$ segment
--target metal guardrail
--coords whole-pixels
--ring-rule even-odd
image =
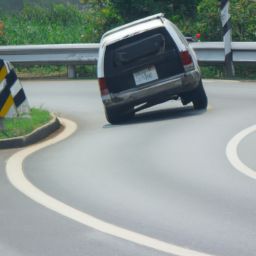
[[[81,64],[94,64],[97,62],[98,54],[99,44],[55,44],[51,45],[28,45],[6,46],[0,46],[0,58],[1,58],[14,64],[30,65],[39,64],[37,65],[46,64],[72,64],[76,65]]]
[[[191,45],[195,51],[199,62],[199,64],[224,64],[225,59],[224,52],[224,43],[222,42],[200,42],[198,43],[191,43]],[[238,63],[256,63],[256,42],[232,42],[233,62]]]
[[[13,46],[0,46],[0,58],[4,59],[14,64],[29,65],[39,64],[44,65],[56,64],[69,65],[69,77],[74,76],[74,66],[84,64],[96,64],[98,56],[99,44],[57,44],[55,45],[35,45]],[[199,64],[203,65],[220,64],[224,64],[224,42],[197,42],[190,44],[195,51],[198,58]],[[256,63],[256,42],[232,42],[233,58],[234,63]]]

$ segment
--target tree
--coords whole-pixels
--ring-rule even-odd
[[[127,1],[119,0],[111,0],[111,2],[125,20],[128,21],[143,17],[160,12],[166,13],[166,16],[177,15],[177,14],[187,16],[185,15],[191,16],[195,15],[196,11],[196,5],[202,0],[125,0]]]
[[[234,40],[241,41],[256,41],[256,2],[251,0],[232,0],[231,3],[231,12],[233,36]]]
[[[230,0],[230,7],[232,26],[232,37],[234,41],[256,41],[256,24],[255,20],[256,14],[256,3],[249,0]],[[196,24],[194,27],[203,34],[205,40],[210,41],[222,41],[222,28],[220,20],[220,8],[219,1],[213,0],[203,0],[198,4],[197,9]]]
[[[81,3],[86,5],[86,30],[83,37],[83,41],[88,42],[98,42],[103,33],[110,29],[123,23],[123,21],[121,17],[117,11],[113,6],[110,0],[80,0]]]

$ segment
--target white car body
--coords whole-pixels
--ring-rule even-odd
[[[107,119],[114,124],[124,112],[136,112],[136,106],[145,103],[145,107],[160,103],[169,99],[182,98],[184,105],[193,99],[186,94],[195,90],[201,83],[201,76],[195,53],[177,27],[160,13],[146,18],[135,21],[106,32],[102,37],[100,44],[97,71],[100,87],[102,99],[105,107]]]

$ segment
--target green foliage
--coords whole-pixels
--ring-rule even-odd
[[[44,8],[38,5],[25,5],[20,15],[21,18],[25,21],[29,21],[44,25],[45,24],[54,24],[62,26],[67,26],[82,23],[84,18],[82,14],[79,10],[75,5],[70,5],[56,4],[46,8]]]
[[[129,0],[125,1],[117,0],[112,0],[112,2],[114,6],[119,12],[124,19],[125,21],[129,21],[143,17],[150,15],[153,13],[157,13],[161,9],[162,3],[164,1],[159,1],[159,5],[157,7],[154,0]]]
[[[181,16],[194,16],[196,9],[196,5],[200,0],[125,0],[127,1],[119,0],[112,0],[111,2],[125,20],[125,21],[129,21],[135,19],[161,12],[165,13],[168,16],[178,15]]]
[[[250,0],[232,0],[231,3],[232,24],[233,30],[233,39],[237,41],[256,41],[256,2],[254,2]]]
[[[31,79],[36,78],[50,78],[48,77],[55,78],[63,78],[67,76],[67,67],[62,65],[55,66],[55,65],[34,65],[29,67],[17,66],[15,68],[16,72],[19,78],[25,79],[27,78]]]
[[[74,43],[81,42],[81,38],[84,33],[86,21],[84,12],[78,9],[78,6],[57,4],[49,8],[44,8],[37,6],[26,5],[23,10],[15,15],[0,14],[1,18],[5,25],[3,36],[0,36],[0,44],[4,45],[33,44],[44,44],[67,43]]]
[[[84,4],[85,8],[79,8],[75,5],[54,4],[47,7],[43,7],[39,5],[25,5],[22,11],[14,15],[0,14],[1,18],[5,24],[4,33],[0,33],[0,44],[40,44],[63,43],[98,42],[101,36],[105,31],[129,21],[159,12],[164,12],[168,18],[178,25],[184,34],[189,35],[202,34],[202,41],[218,41],[222,40],[222,30],[220,20],[219,0],[129,0],[125,1],[121,0],[81,0]],[[233,31],[233,39],[239,41],[251,41],[256,40],[256,3],[249,0],[231,0],[231,7]]]
[[[222,39],[222,28],[220,18],[220,8],[219,10],[220,5],[218,4],[221,2],[214,0],[202,0],[197,7],[197,15],[194,21],[195,25],[196,26],[190,26],[194,28],[193,32],[200,32],[202,35],[202,40],[205,41],[221,41]]]
[[[96,65],[78,65],[80,66],[76,66],[76,74],[77,78],[83,78],[92,79],[96,79],[97,67]]]
[[[84,1],[82,2],[87,4],[87,9],[85,15],[86,25],[84,33],[82,36],[82,41],[85,42],[98,42],[104,32],[116,26],[120,25],[123,21],[118,13],[109,0],[101,1],[103,0],[82,0]]]
[[[107,30],[123,23],[123,21],[110,1],[101,1],[90,0],[86,1],[88,7],[81,9],[74,5],[55,4],[47,8],[36,5],[25,5],[22,11],[14,15],[7,15],[3,12],[0,16],[5,25],[4,35],[0,35],[0,44],[5,45],[28,44],[45,44],[68,43],[91,42],[98,42],[102,34]]]
[[[208,78],[217,79],[223,79],[224,77],[224,71],[223,66],[203,66],[202,68],[201,66],[201,71],[203,78],[207,78],[208,80]]]
[[[233,39],[237,41],[254,41],[256,38],[256,3],[249,0],[231,0],[230,3],[231,8],[230,9],[232,24]],[[215,0],[202,0],[200,4],[197,7],[197,16],[195,22],[195,28],[202,33],[204,41],[222,41],[222,28],[220,20],[220,9],[219,2]]]

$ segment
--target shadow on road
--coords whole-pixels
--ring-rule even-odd
[[[141,123],[153,122],[157,122],[165,120],[169,120],[188,117],[191,116],[195,116],[200,115],[206,112],[208,110],[194,110],[192,106],[188,106],[186,107],[182,107],[167,109],[154,110],[141,113],[136,113],[135,117],[132,119],[128,121],[121,124],[115,125],[107,124],[102,127],[105,128],[112,128],[117,126],[130,125]]]

